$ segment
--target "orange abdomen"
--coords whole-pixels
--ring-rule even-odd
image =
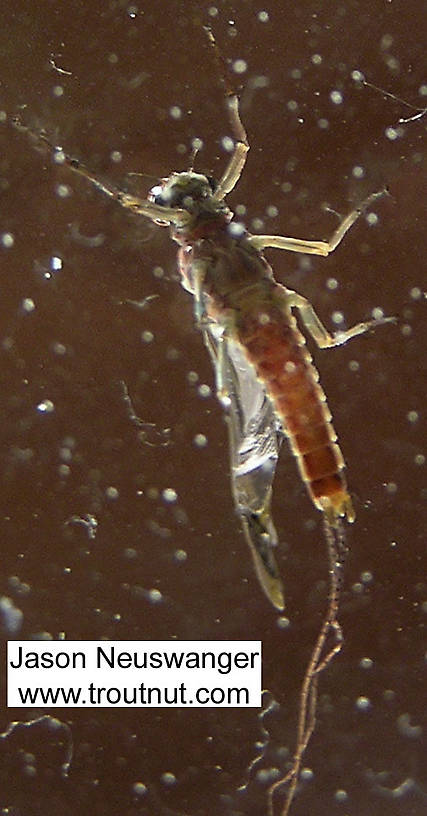
[[[335,524],[338,517],[346,515],[349,521],[354,521],[354,514],[343,471],[344,462],[332,423],[324,392],[318,382],[318,375],[293,317],[270,303],[261,308],[241,310],[236,328],[238,337],[274,405],[275,409],[296,456],[300,472],[315,506],[325,512],[330,523]]]

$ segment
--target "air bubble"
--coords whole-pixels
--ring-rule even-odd
[[[412,739],[421,737],[423,730],[422,725],[411,725],[411,717],[409,713],[402,713],[397,719],[397,729],[400,734],[408,738]]]
[[[391,126],[390,126],[385,129],[385,134],[388,139],[392,141],[396,140],[398,138],[399,134],[397,129]]]
[[[380,42],[380,46],[381,50],[386,50],[390,48],[393,42],[393,36],[390,34],[384,34],[381,39]]]
[[[269,83],[268,77],[262,75],[258,75],[251,78],[248,83],[251,88],[255,89],[259,89],[263,88],[268,87]]]
[[[260,785],[260,786],[265,787],[270,784],[277,780],[280,774],[278,769],[273,767],[268,768],[264,768],[259,770],[255,772],[255,778]]]
[[[233,69],[236,74],[242,74],[246,72],[248,66],[247,65],[246,61],[242,59],[236,59],[233,63]]]
[[[177,501],[178,495],[174,489],[172,488],[166,488],[162,491],[162,495],[164,499],[167,503],[173,503]]]
[[[24,617],[23,612],[14,604],[13,600],[6,596],[0,596],[0,618],[2,627],[8,636],[12,636],[20,630]]]
[[[13,234],[9,232],[6,232],[1,235],[1,241],[2,245],[6,248],[11,248],[14,244],[15,240]]]
[[[132,786],[133,793],[138,796],[141,796],[146,794],[147,792],[147,788],[145,784],[141,782],[135,782]]]
[[[163,595],[158,589],[154,588],[153,588],[148,591],[148,599],[150,603],[155,604],[161,603],[163,599]]]
[[[165,355],[167,360],[173,362],[179,360],[181,356],[181,351],[177,349],[174,347],[168,347],[168,348]]]
[[[66,198],[72,195],[72,191],[69,185],[65,184],[58,184],[56,187],[56,191],[57,195],[61,198]]]
[[[55,409],[54,403],[50,400],[49,399],[45,399],[37,405],[37,410],[41,413],[52,413]]]
[[[271,205],[266,208],[266,213],[269,218],[273,218],[277,217],[278,213],[278,209],[275,205]]]
[[[240,222],[233,222],[228,225],[228,231],[230,235],[234,238],[238,239],[238,238],[242,237],[245,232],[245,225]]]
[[[234,143],[233,139],[227,136],[226,136],[222,138],[221,142],[223,149],[227,152],[233,152],[234,148]]]
[[[359,696],[361,697],[357,698],[356,703],[355,702],[356,708],[360,711],[366,711],[370,709],[371,707],[371,702],[368,697],[363,696]]]
[[[176,784],[177,780],[175,775],[170,772],[166,772],[161,775],[161,780],[164,785],[169,786]]]
[[[344,316],[342,312],[340,311],[334,311],[332,314],[332,321],[337,325],[341,325],[344,321]]]
[[[50,260],[50,267],[52,271],[57,271],[61,270],[63,266],[63,262],[61,258],[58,256],[52,256]]]
[[[36,306],[35,307],[35,302],[30,298],[24,298],[21,304],[21,307],[24,312],[29,313],[30,313],[35,310]]]
[[[397,73],[400,69],[400,64],[399,60],[395,57],[391,55],[388,55],[385,60],[386,64],[390,71]]]
[[[63,165],[66,161],[66,155],[62,148],[58,147],[55,147],[55,151],[52,158],[54,163],[59,165]]]
[[[369,226],[374,226],[379,222],[379,218],[377,214],[373,212],[369,212],[366,216],[365,219]]]

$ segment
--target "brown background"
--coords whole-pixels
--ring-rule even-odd
[[[303,783],[292,814],[352,816],[421,816],[427,805],[421,741],[426,688],[422,681],[426,468],[415,459],[425,451],[425,301],[409,294],[415,286],[423,291],[425,170],[422,157],[426,118],[404,126],[393,142],[385,130],[416,111],[353,82],[350,71],[362,70],[370,81],[417,106],[422,106],[423,4],[414,0],[355,2],[220,2],[216,18],[209,18],[207,2],[139,2],[136,17],[126,2],[15,2],[13,11],[4,1],[0,47],[0,108],[47,132],[101,176],[145,194],[153,180],[126,176],[130,171],[159,176],[187,167],[192,138],[205,141],[195,166],[219,175],[226,159],[219,140],[229,133],[218,76],[200,26],[210,19],[225,58],[246,60],[249,71],[234,80],[243,85],[243,114],[252,147],[246,172],[229,205],[246,204],[249,230],[255,217],[265,219],[261,230],[310,238],[327,238],[337,222],[324,203],[343,213],[370,191],[388,183],[392,196],[375,206],[380,221],[372,228],[363,219],[328,261],[269,251],[278,278],[308,297],[329,327],[335,310],[343,312],[347,326],[367,317],[377,305],[400,321],[344,347],[315,355],[345,455],[358,518],[349,535],[351,547],[341,611],[346,640],[344,651],[321,679],[318,727],[305,760],[314,777]],[[283,766],[295,740],[297,694],[325,605],[326,560],[318,514],[312,509],[288,451],[283,451],[275,486],[274,511],[282,545],[279,560],[286,587],[290,626],[284,631],[258,588],[230,498],[225,425],[215,396],[202,400],[187,374],[197,372],[200,383],[214,384],[210,363],[192,320],[192,301],[176,281],[175,251],[166,233],[132,217],[32,147],[27,137],[1,124],[1,231],[14,234],[14,246],[1,249],[1,327],[2,529],[1,590],[25,615],[17,637],[85,639],[263,639],[263,682],[281,708],[264,720],[272,738],[261,768]],[[128,816],[228,816],[265,814],[265,786],[255,773],[240,793],[263,733],[255,710],[68,710],[52,712],[71,725],[75,749],[68,779],[60,776],[67,740],[66,728],[52,733],[43,723],[0,740],[0,806],[15,816],[89,813]],[[123,403],[119,381],[126,381],[138,416],[172,432],[167,447],[154,429],[143,442]],[[93,513],[99,524],[95,538],[69,518]],[[2,709],[0,726],[38,714]],[[158,294],[143,312],[126,302]],[[177,490],[178,502],[167,505],[160,493],[169,486]],[[262,75],[268,86],[249,94],[250,79]],[[51,256],[61,256],[64,268],[47,276]],[[68,437],[75,440],[70,462],[60,453]],[[63,200],[56,193],[58,183],[70,185],[73,194]],[[207,435],[208,445],[200,450],[192,442],[197,432]],[[55,411],[41,415],[36,406],[48,398]],[[366,713],[355,708],[360,695],[372,701]],[[156,587],[163,601],[153,606],[146,593]],[[335,106],[329,96],[332,90],[341,90],[344,103]],[[176,784],[168,787],[161,778],[166,771],[175,774]],[[134,782],[147,785],[146,796],[135,796]],[[23,299],[32,298],[36,308],[26,315]],[[366,171],[360,181],[351,174],[357,164]],[[184,564],[173,557],[178,548],[188,553]],[[183,109],[180,120],[169,115],[174,104]],[[141,342],[143,331],[153,332],[153,343]],[[262,7],[270,14],[268,23],[257,19]],[[112,150],[122,152],[121,164],[111,161]],[[336,291],[326,287],[329,277],[340,282]],[[344,803],[334,797],[340,788],[348,792]],[[112,485],[119,493],[114,501],[105,493]],[[363,572],[373,576],[360,592]],[[360,666],[363,657],[373,660],[370,670]],[[276,218],[265,214],[269,205],[278,209]],[[419,411],[418,421],[408,421],[409,411]]]

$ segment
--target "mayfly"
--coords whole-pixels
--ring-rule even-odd
[[[345,536],[342,520],[354,522],[355,514],[345,478],[344,463],[323,389],[293,312],[297,312],[305,328],[320,348],[334,347],[395,318],[383,318],[363,322],[331,336],[306,298],[277,282],[262,251],[272,248],[326,257],[337,248],[354,223],[386,190],[374,192],[344,218],[327,242],[272,235],[252,235],[236,222],[225,198],[236,187],[245,166],[249,145],[240,114],[238,96],[231,91],[222,76],[234,149],[219,182],[193,169],[171,173],[150,190],[146,199],[131,195],[97,179],[86,167],[49,141],[44,132],[35,132],[16,115],[11,122],[53,152],[56,161],[66,165],[127,210],[169,228],[172,239],[178,244],[178,265],[182,286],[193,296],[195,320],[214,363],[217,395],[225,410],[229,433],[232,494],[253,558],[258,579],[267,597],[278,611],[284,610],[284,591],[274,554],[278,539],[271,513],[272,486],[281,445],[286,436],[313,504],[322,513],[329,554],[330,589],[327,609],[306,670],[300,694],[297,742],[290,769],[269,787],[269,814],[273,814],[274,794],[285,785],[289,786],[281,816],[287,816],[295,792],[302,759],[314,729],[319,675],[342,646],[342,634],[337,617]],[[222,61],[211,31],[206,30],[218,62]],[[331,634],[335,644],[327,646]]]
[[[284,610],[284,592],[274,554],[278,539],[271,513],[272,486],[282,440],[286,436],[296,457],[299,471],[314,504],[322,513],[329,528],[336,529],[344,516],[351,523],[355,516],[344,474],[344,463],[319,377],[292,312],[296,309],[305,327],[320,348],[334,347],[389,320],[383,318],[360,323],[345,331],[330,335],[306,298],[277,282],[262,251],[270,247],[294,252],[327,256],[337,248],[350,228],[365,210],[387,191],[374,192],[343,219],[329,241],[315,241],[275,235],[251,235],[239,224],[233,222],[233,215],[225,200],[238,183],[245,165],[249,146],[247,135],[240,116],[238,96],[230,91],[225,82],[228,117],[234,140],[234,150],[220,180],[194,171],[173,172],[150,190],[146,200],[129,194],[99,180],[77,160],[49,141],[44,132],[35,133],[15,115],[11,122],[54,152],[57,161],[66,165],[130,212],[146,217],[156,224],[170,228],[171,237],[178,245],[178,265],[182,286],[193,295],[195,320],[214,363],[217,394],[226,412],[229,432],[232,493],[252,555],[257,576],[266,595],[277,610]],[[219,55],[211,30],[206,30],[218,60]]]

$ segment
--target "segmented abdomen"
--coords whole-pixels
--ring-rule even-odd
[[[314,504],[325,513],[331,524],[336,524],[338,516],[347,516],[349,521],[354,521],[354,512],[343,472],[344,462],[332,423],[324,392],[318,381],[319,377],[305,346],[305,340],[299,331],[293,316],[270,302],[254,308],[253,303],[248,310],[241,309],[236,325],[237,335],[273,403],[298,462],[299,470]]]

